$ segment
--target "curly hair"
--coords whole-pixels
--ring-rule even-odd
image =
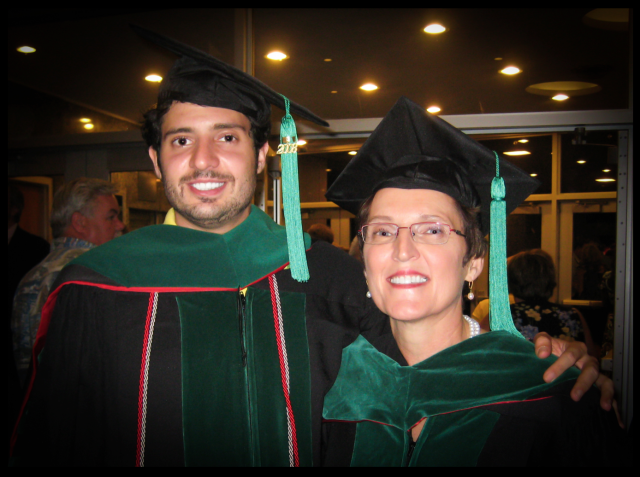
[[[462,266],[466,265],[471,259],[481,258],[486,255],[488,248],[487,242],[484,238],[481,228],[479,218],[480,208],[472,208],[462,205],[458,200],[454,199],[455,204],[463,223],[463,231],[467,247],[467,251],[463,259]],[[370,208],[375,195],[374,193],[362,204],[357,217],[359,231],[368,221],[370,212]],[[362,236],[358,232],[358,238],[361,254],[363,250],[364,244]]]

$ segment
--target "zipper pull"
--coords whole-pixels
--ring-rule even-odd
[[[244,327],[246,303],[246,297],[239,288],[238,291],[238,308],[239,330],[242,362],[244,368],[247,364],[247,353],[245,345],[245,332]]]

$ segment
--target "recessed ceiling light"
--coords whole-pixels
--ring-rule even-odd
[[[498,57],[494,58],[495,61],[500,61],[504,58]]]
[[[281,61],[289,57],[285,54],[279,51],[274,51],[266,55],[266,58],[277,61]]]
[[[602,178],[600,179],[596,179],[597,182],[613,182],[616,180],[612,178]]]
[[[586,160],[578,160],[577,163],[580,164],[585,164],[586,162]]]
[[[516,142],[523,143],[527,143],[530,141],[527,139],[521,139]]]
[[[324,61],[326,62],[330,62],[333,60],[330,58],[325,58]]]
[[[145,80],[151,82],[161,82],[163,78],[161,76],[154,74],[152,74],[145,77]]]
[[[32,53],[36,51],[35,48],[28,46],[22,46],[16,49],[18,50],[16,51],[27,54]]]
[[[368,83],[361,86],[360,85],[360,89],[367,91],[373,91],[378,89],[378,86],[374,84],[370,83]]]
[[[347,153],[350,155],[356,155],[357,153],[357,151],[351,151]]]
[[[514,75],[520,73],[521,71],[520,69],[514,66],[509,66],[499,71],[502,72],[500,73],[507,75]]]
[[[603,172],[607,173],[612,171],[609,169],[605,169],[604,168]]]
[[[536,177],[539,175],[536,173],[531,173],[530,176],[532,177]]]
[[[297,144],[299,145],[297,146],[302,146],[307,144],[307,141],[303,139],[299,139]]]
[[[508,151],[504,152],[505,155],[512,156],[517,156],[528,155],[532,154],[528,151],[524,150],[517,150],[513,151]]]
[[[86,125],[85,123],[83,127],[88,130],[90,130],[94,128],[94,125],[91,123],[87,123]]]
[[[435,114],[441,111],[441,108],[437,106],[433,105],[435,106],[431,106],[426,110],[430,113]]]
[[[335,94],[339,91],[336,90],[331,91],[332,94]]]
[[[552,99],[558,101],[563,101],[570,98],[566,95],[564,94],[558,94],[554,96],[553,95]]]
[[[327,167],[326,172],[330,172],[333,170],[329,168],[328,169]]]
[[[92,120],[88,118],[82,118],[78,120],[81,122],[84,123],[90,123]]]
[[[434,34],[438,34],[443,32],[447,30],[446,29],[445,27],[439,24],[435,23],[425,26],[424,31],[427,33]]]

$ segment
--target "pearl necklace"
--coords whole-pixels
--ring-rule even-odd
[[[474,319],[466,315],[463,315],[463,318],[469,323],[470,329],[470,334],[469,338],[472,338],[479,335],[480,333],[480,326],[478,322]]]

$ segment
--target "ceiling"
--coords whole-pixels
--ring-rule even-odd
[[[588,22],[589,9],[252,9],[256,77],[330,121],[334,119],[383,117],[402,94],[423,105],[439,104],[443,115],[577,110],[622,109],[629,108],[629,31],[626,24],[609,28],[607,23]],[[237,12],[231,9],[51,9],[9,9],[8,59],[9,145],[22,144],[34,137],[89,134],[77,120],[83,116],[91,117],[97,127],[90,133],[136,129],[145,110],[154,103],[159,85],[143,80],[148,73],[166,74],[176,56],[136,36],[128,25],[137,24],[202,49],[227,62],[234,63],[234,28]],[[555,81],[583,81],[599,84],[601,91],[560,102],[524,91],[531,84]],[[435,36],[424,33],[422,28],[435,20],[446,26],[447,32]],[[277,63],[264,58],[274,48],[285,52],[290,58]],[[514,77],[500,74],[498,70],[513,63],[523,71]],[[377,83],[379,90],[365,93],[358,87],[367,81]],[[25,55],[15,49],[25,44],[36,48],[36,53]]]

